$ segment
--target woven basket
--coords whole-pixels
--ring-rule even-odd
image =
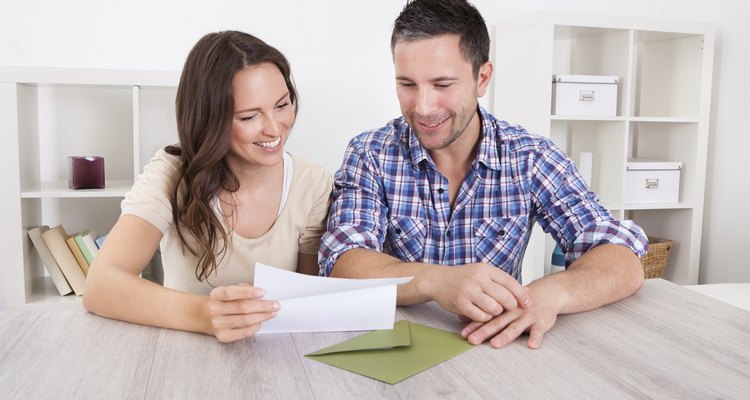
[[[654,237],[649,237],[648,240],[649,248],[647,254],[640,259],[644,269],[644,274],[646,279],[656,278],[660,278],[668,261],[671,248],[673,243],[671,240]]]

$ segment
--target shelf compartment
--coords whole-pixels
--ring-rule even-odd
[[[695,194],[697,174],[697,162],[698,124],[690,123],[637,122],[631,124],[631,139],[629,157],[660,160],[661,161],[678,161],[682,163],[682,168],[680,172],[680,202],[691,203],[695,201],[697,196],[702,196],[702,194]]]
[[[62,223],[66,231],[70,234],[87,229],[95,229],[99,235],[108,233],[120,215],[120,205],[122,201],[122,197],[96,198],[78,198],[56,197],[54,198],[25,198],[21,201],[22,211],[24,216],[23,225],[26,229],[39,225],[47,225],[52,227]]]
[[[604,203],[619,203],[622,196],[624,172],[620,167],[625,164],[625,158],[627,142],[627,131],[625,122],[590,121],[586,120],[571,121],[565,120],[554,120],[551,124],[550,138],[575,162],[579,162],[581,152],[592,152],[592,173],[590,185],[592,189]]]
[[[637,32],[636,39],[637,60],[636,75],[636,102],[634,115],[645,117],[668,117],[698,119],[700,112],[702,74],[704,53],[703,48],[703,35],[689,35],[664,32],[645,32]]]
[[[669,259],[664,272],[663,278],[679,284],[689,284],[698,280],[698,258],[690,253],[700,253],[700,233],[692,229],[694,209],[689,209],[657,210],[633,210],[626,212],[627,219],[632,219],[643,228],[647,235],[668,239],[673,241]]]
[[[87,229],[94,229],[100,235],[107,234],[119,217],[121,198],[21,198],[22,229],[19,233],[23,235],[23,253],[24,297],[25,305],[44,307],[59,304],[67,304],[81,300],[75,300],[76,296],[60,296],[56,289],[51,284],[44,266],[26,231],[34,226],[45,225],[53,227],[61,223],[69,235]]]
[[[19,161],[22,174],[20,187],[29,187],[40,181],[64,181],[68,179],[68,156],[94,155],[104,157],[106,181],[133,180],[132,127],[133,123],[132,106],[132,88],[127,86],[47,85],[36,86],[19,84],[19,127]]]
[[[590,75],[599,75],[616,76],[620,79],[618,85],[617,116],[625,115],[625,106],[627,100],[625,88],[629,87],[628,75],[629,55],[631,41],[631,31],[622,29],[597,28],[573,26],[555,26],[554,31],[553,56],[552,74]]]

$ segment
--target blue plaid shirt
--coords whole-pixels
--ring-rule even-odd
[[[453,210],[450,205],[447,180],[439,171],[427,151],[419,145],[418,140],[402,117],[393,120],[384,127],[362,133],[350,141],[340,170],[335,174],[333,197],[327,233],[322,237],[320,274],[329,275],[338,257],[351,248],[366,248],[384,252],[402,260],[451,266],[483,262],[499,267],[520,281],[522,260],[533,224],[537,221],[545,232],[551,233],[566,254],[566,264],[570,263],[594,246],[603,243],[623,244],[642,256],[647,248],[647,239],[641,228],[631,221],[618,221],[599,203],[596,195],[590,191],[572,161],[547,138],[530,134],[524,129],[499,120],[480,107],[482,134],[475,160],[459,189]]]

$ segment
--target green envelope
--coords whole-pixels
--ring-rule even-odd
[[[306,355],[309,358],[391,384],[398,382],[471,349],[473,346],[455,333],[403,320],[396,323],[393,330],[385,330],[375,331],[340,343]]]

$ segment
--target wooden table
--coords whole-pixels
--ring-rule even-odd
[[[0,398],[5,399],[349,399],[391,398],[522,399],[589,399],[651,398],[674,399],[750,399],[750,313],[663,280],[648,280],[641,291],[630,298],[590,312],[559,317],[556,325],[546,336],[541,350],[529,350],[521,339],[498,351],[484,344],[393,386],[307,359],[303,355],[361,333],[269,334],[225,345],[206,335],[141,326],[103,318],[78,310],[0,312]],[[464,324],[432,303],[398,309],[398,317],[458,332]]]

